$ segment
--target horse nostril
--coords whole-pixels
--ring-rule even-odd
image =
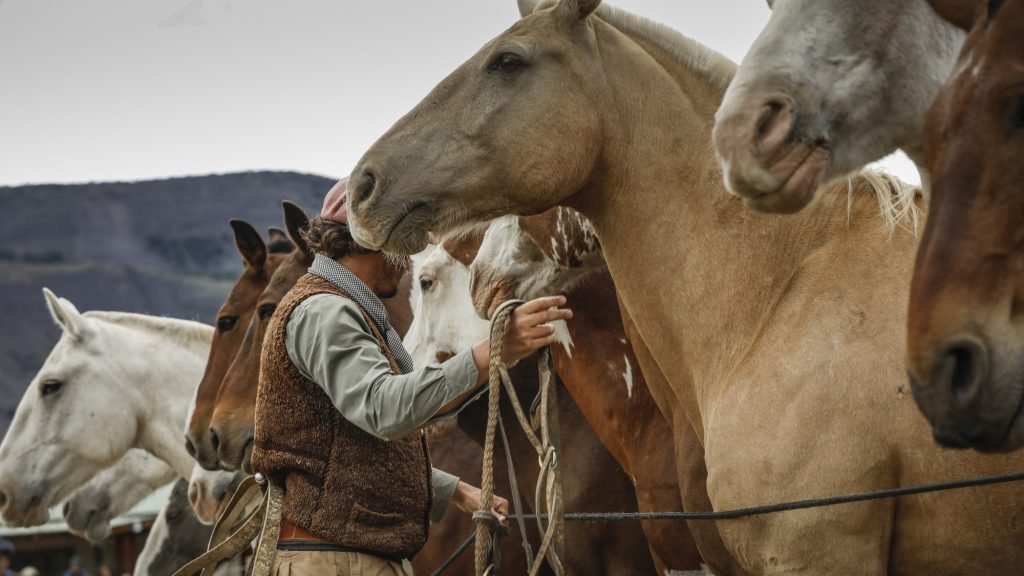
[[[210,436],[210,441],[214,452],[219,451],[220,443],[219,436],[215,430],[212,427],[209,432]]]
[[[377,187],[377,178],[374,172],[369,169],[365,169],[357,178],[354,184],[350,184],[350,192],[352,195],[352,202],[353,206],[364,203],[372,197]]]
[[[197,453],[195,445],[192,439],[186,436],[186,441],[185,445],[186,449],[189,454],[193,459],[197,459]]]
[[[972,338],[960,338],[947,345],[946,351],[941,360],[940,374],[951,392],[955,402],[963,408],[975,402],[982,390],[986,368],[986,351],[980,342]]]
[[[62,513],[64,517],[66,517],[70,514],[71,510],[71,501],[67,501],[63,504],[62,509]]]
[[[763,103],[761,110],[757,117],[754,132],[754,143],[761,154],[770,155],[777,150],[789,139],[794,127],[793,101],[785,97],[774,97]]]
[[[0,491],[0,510],[2,510],[6,508],[8,502],[8,498],[6,494],[2,491]]]

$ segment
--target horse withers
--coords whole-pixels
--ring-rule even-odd
[[[932,425],[936,439],[944,445],[994,451],[1014,450],[1024,445],[1024,309],[1024,154],[1024,9],[1024,0],[990,1],[968,37],[952,78],[939,94],[925,121],[925,148],[933,180],[930,213],[915,266],[910,298],[907,337],[907,364],[916,400]]]
[[[923,172],[926,164],[921,148],[924,113],[950,73],[964,34],[937,16],[925,0],[773,0],[771,18],[750,49],[732,81],[715,119],[714,142],[722,163],[727,188],[756,210],[788,213],[800,210],[812,200],[822,184],[850,173],[901,148]],[[908,195],[898,198],[897,210],[913,206],[913,191],[907,188]],[[921,174],[927,192],[928,175]]]

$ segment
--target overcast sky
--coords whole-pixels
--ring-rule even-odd
[[[298,170],[337,177],[347,174],[368,146],[447,74],[518,18],[515,0],[83,0],[0,0],[0,184],[124,180],[258,169]],[[770,14],[764,0],[620,0],[614,4],[667,24],[739,62]],[[902,178],[916,182],[918,177],[910,162],[898,159],[885,164]]]

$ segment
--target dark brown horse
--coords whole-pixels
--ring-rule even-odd
[[[495,305],[509,298],[529,299],[541,294],[564,293],[575,316],[567,328],[573,344],[570,354],[564,347],[552,348],[553,366],[596,434],[632,479],[640,511],[683,511],[679,477],[686,478],[686,488],[704,497],[696,503],[699,510],[711,509],[706,496],[703,450],[692,430],[673,439],[672,429],[653,397],[625,332],[613,282],[605,264],[597,238],[587,220],[571,209],[557,208],[534,217],[505,217],[493,223],[471,268],[473,302],[481,314],[490,314]],[[660,573],[666,570],[700,570],[701,559],[694,542],[694,536],[701,540],[709,565],[724,573],[736,573],[728,554],[724,552],[714,523],[695,523],[693,537],[684,522],[646,522],[643,526]],[[677,467],[688,472],[679,475]],[[677,465],[676,454],[683,456]]]
[[[247,326],[255,308],[256,300],[266,287],[272,275],[293,247],[281,230],[271,229],[269,247],[251,225],[243,220],[231,219],[230,224],[234,232],[236,247],[243,260],[245,267],[217,314],[216,327],[206,368],[196,392],[192,414],[186,430],[186,449],[204,468],[212,470],[218,468],[217,454],[210,441],[209,426],[215,401],[223,378],[240,347]]]
[[[420,361],[443,360],[486,335],[486,324],[473,311],[469,296],[469,264],[476,256],[482,234],[476,232],[446,243],[418,265],[416,274],[420,287],[416,317],[408,344],[414,357]],[[559,386],[560,400],[558,414],[563,451],[561,457],[564,488],[565,510],[575,512],[635,511],[638,507],[631,481],[595,434],[565,387]],[[648,574],[654,571],[643,532],[631,523],[567,523],[566,528],[566,558],[568,571],[575,574]],[[507,427],[520,490],[527,508],[532,511],[538,470],[536,454],[518,425],[510,404],[502,399],[502,418]],[[479,444],[483,444],[486,420],[486,407],[483,401],[467,407],[459,416],[458,426]],[[515,367],[513,377],[523,402],[529,404],[538,392],[535,360],[525,360]],[[607,359],[601,359],[587,375],[606,383],[608,377]],[[668,450],[667,468],[674,475],[670,441],[663,444]],[[678,493],[673,486],[663,493],[678,500]],[[699,568],[699,560],[687,565]]]
[[[255,303],[253,314],[238,352],[223,379],[210,424],[211,443],[216,447],[220,466],[230,470],[242,469],[248,471],[248,460],[251,448],[260,356],[267,323],[282,298],[307,271],[313,259],[313,254],[300,236],[300,230],[309,223],[305,212],[295,204],[285,201],[284,206],[286,226],[289,238],[297,247],[280,265]],[[411,322],[411,309],[409,303],[409,282],[407,278],[401,284],[397,296],[383,300],[393,324],[399,334],[404,334]]]
[[[1024,169],[1024,0],[992,1],[982,10],[964,46],[953,76],[938,96],[926,118],[925,147],[933,182],[929,218],[916,261],[909,305],[907,344],[908,369],[917,401],[928,418],[939,441],[950,446],[969,446],[984,450],[1012,450],[1024,444],[1024,302]]]

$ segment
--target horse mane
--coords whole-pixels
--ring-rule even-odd
[[[860,194],[872,195],[877,201],[886,232],[891,235],[900,227],[917,236],[921,217],[921,210],[916,201],[922,190],[905,182],[890,173],[869,169],[864,169],[844,179],[840,179],[825,185],[819,194],[823,195],[841,192],[845,187],[848,199],[848,214],[852,213],[854,197]]]
[[[723,91],[727,88],[737,70],[737,65],[728,58],[688,37],[668,26],[613,6],[602,3],[594,13],[604,21],[623,32],[646,40],[665,50],[670,57],[697,71],[702,72],[713,85]]]
[[[213,332],[213,327],[198,322],[174,318],[123,312],[105,311],[90,311],[83,314],[86,318],[116,325],[127,328],[149,332],[164,333],[170,336],[186,341],[208,344],[212,338]]]

